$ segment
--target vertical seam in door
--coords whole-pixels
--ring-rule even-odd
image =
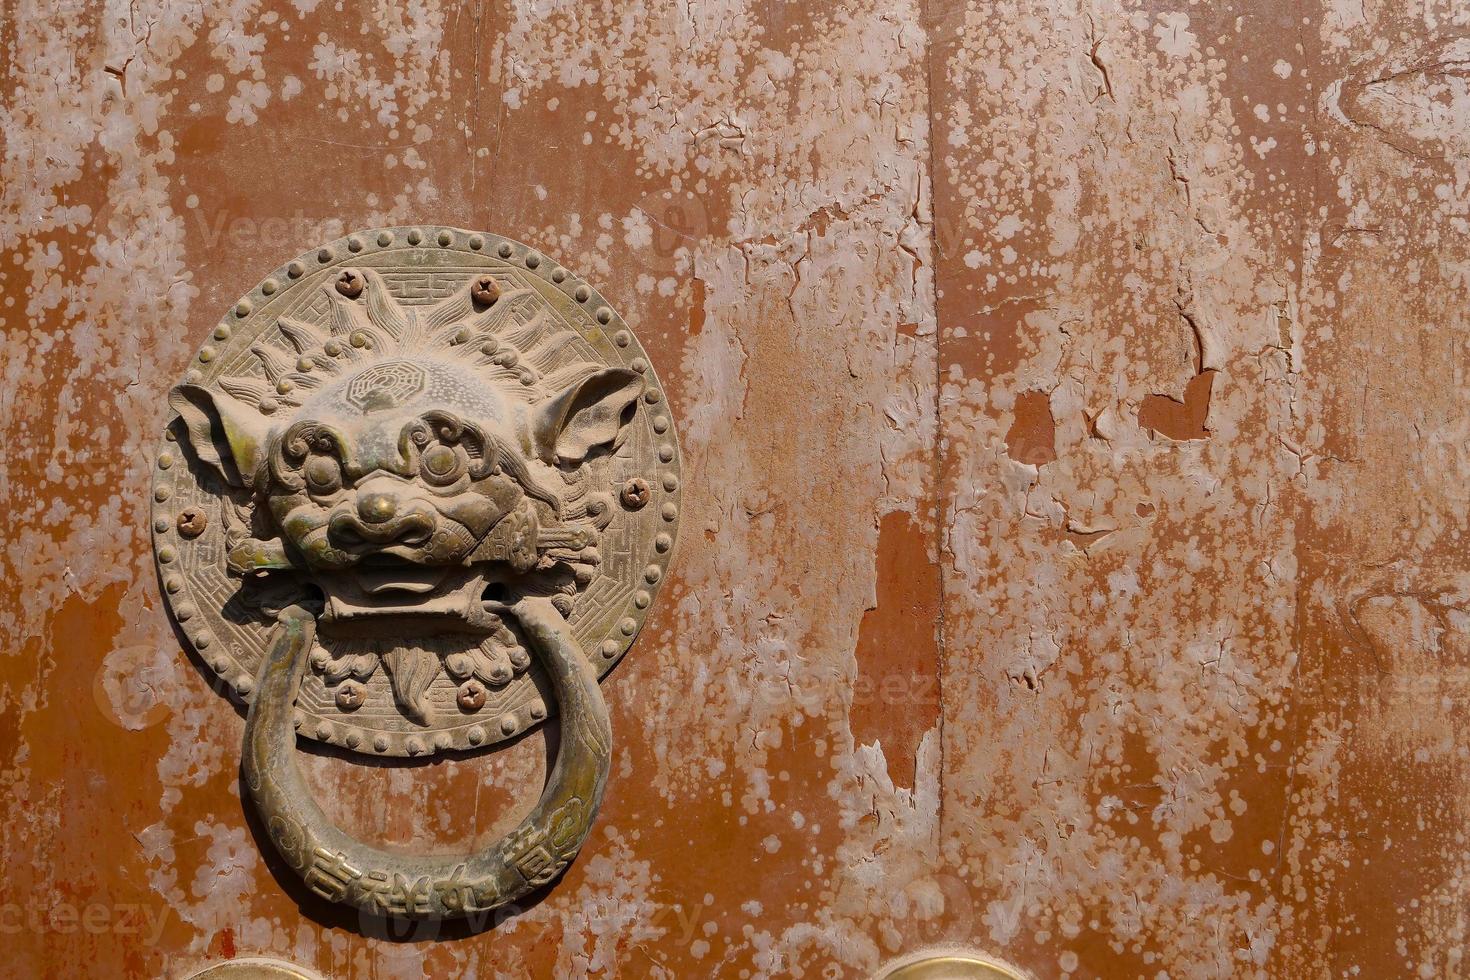
[[[920,0],[920,18],[924,28],[924,94],[928,161],[920,180],[920,195],[926,180],[929,186],[930,208],[931,314],[934,325],[934,410],[931,479],[934,507],[937,584],[936,649],[935,680],[938,702],[937,736],[938,740],[938,758],[936,816],[936,844],[943,845],[944,785],[946,748],[945,729],[947,706],[945,698],[945,679],[947,662],[946,599],[947,510],[941,449],[943,436],[942,415],[942,383],[941,334],[938,311],[940,239],[938,235],[939,217],[935,177],[936,171],[933,66],[934,35],[930,0]]]

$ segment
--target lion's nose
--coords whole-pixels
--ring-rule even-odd
[[[431,539],[437,524],[434,514],[429,508],[406,497],[395,488],[381,485],[364,488],[358,494],[352,508],[339,510],[329,521],[329,534],[340,547],[359,548],[365,545],[380,548],[396,546],[421,547]]]
[[[375,492],[361,494],[357,502],[357,509],[360,520],[368,524],[382,524],[393,519],[398,512],[399,504],[397,495],[390,492]]]
[[[330,519],[328,526],[331,539],[343,547],[353,548],[368,545],[378,548],[397,546],[421,547],[429,542],[435,530],[435,521],[431,515],[414,509],[398,516],[378,521],[371,521],[350,512],[338,514]]]

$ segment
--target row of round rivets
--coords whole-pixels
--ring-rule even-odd
[[[160,509],[155,514],[153,529],[161,537],[174,529],[175,523],[172,515]],[[175,618],[181,625],[187,623],[198,614],[197,607],[188,602],[181,602],[174,609]],[[175,546],[166,544],[156,548],[156,557],[161,566],[171,565],[177,560],[178,554]],[[180,574],[169,572],[163,576],[164,590],[171,595],[177,595],[183,588],[184,583]],[[189,636],[196,650],[203,652],[213,644],[213,636],[208,630],[201,630]],[[161,504],[173,495],[169,484],[161,483],[155,488],[154,499]],[[173,466],[175,460],[171,453],[164,451],[155,461],[160,470],[167,471]],[[223,656],[215,658],[210,666],[222,675],[232,664]],[[166,433],[167,441],[175,441],[171,431]]]
[[[197,606],[189,602],[181,602],[173,609],[176,620],[181,624],[186,624],[198,614]],[[170,514],[160,510],[155,516],[154,531],[161,536],[171,531],[175,526]],[[228,682],[243,696],[249,694],[253,688],[253,679],[243,671]],[[201,655],[213,644],[213,635],[207,631],[199,631],[190,636],[191,642]],[[209,666],[222,678],[234,665],[230,659],[221,654],[209,660]],[[165,591],[172,595],[178,594],[183,588],[183,580],[177,573],[165,574],[163,582]],[[162,545],[156,552],[160,564],[169,565],[176,561],[178,556],[176,549],[171,545]],[[172,494],[167,484],[160,484],[155,490],[155,499],[160,502],[166,501]],[[166,470],[172,466],[173,460],[170,454],[164,452],[158,459],[159,468]],[[170,441],[175,441],[172,432],[168,432],[165,437]]]
[[[378,752],[385,752],[399,740],[410,755],[423,754],[431,744],[435,750],[447,750],[454,746],[454,738],[449,731],[441,731],[434,734],[427,744],[423,737],[417,735],[401,736],[390,736],[384,733],[378,733],[372,737],[371,748]],[[363,735],[354,729],[344,732],[336,725],[324,721],[318,723],[312,732],[319,740],[337,743],[355,749],[362,745]],[[462,730],[464,741],[473,747],[485,743],[487,734],[484,726],[475,725]],[[513,713],[507,713],[499,718],[499,726],[503,735],[513,735],[523,725]],[[294,723],[297,730],[306,730],[308,717],[299,710],[295,714]]]
[[[624,651],[638,629],[639,621],[630,614],[618,622],[618,630],[622,635],[622,640],[610,638],[603,641],[600,649],[604,658],[612,659]],[[631,602],[640,617],[651,603],[651,593],[641,589],[634,593]],[[673,537],[664,531],[655,536],[654,546],[659,555],[667,555],[673,544]],[[644,580],[651,586],[659,582],[664,574],[661,565],[650,563],[643,571]],[[667,522],[673,522],[678,516],[677,504],[670,501],[664,503],[661,509],[661,516]],[[671,472],[663,475],[662,484],[666,491],[672,493],[678,489],[677,476]]]
[[[306,273],[307,262],[299,259],[288,264],[285,270],[286,278],[297,279]],[[528,269],[536,270],[542,264],[542,255],[528,248],[520,259]],[[247,297],[238,301],[234,308],[235,317],[243,319],[254,311],[254,303]],[[577,283],[572,290],[573,297],[580,303],[588,303],[594,294],[584,283]],[[323,265],[330,263],[337,257],[336,250],[329,245],[319,249],[315,255],[317,263]],[[456,242],[455,232],[442,228],[434,238],[440,247],[448,248]],[[614,318],[613,310],[604,305],[597,308],[594,313],[595,318],[601,325],[608,325]],[[568,269],[558,265],[552,269],[549,278],[558,285],[566,283],[570,276]],[[470,233],[464,242],[474,252],[483,249],[486,240],[480,233]],[[265,297],[274,294],[279,288],[279,280],[267,277],[258,288]],[[376,244],[383,249],[391,246],[395,240],[394,232],[384,229],[376,237]],[[360,236],[354,235],[345,240],[348,250],[354,254],[361,252],[366,245]],[[515,253],[515,247],[509,242],[502,242],[496,252],[502,259],[510,259]],[[405,237],[409,246],[416,246],[424,240],[420,229],[411,229]],[[217,339],[227,339],[228,330],[223,337],[216,332]]]

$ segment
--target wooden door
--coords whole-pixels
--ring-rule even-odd
[[[1468,16],[1457,3],[860,3],[286,2],[88,4],[8,0],[0,27],[0,323],[4,329],[4,656],[0,658],[0,954],[7,976],[183,977],[218,961],[269,955],[330,977],[868,977],[919,949],[955,945],[1003,958],[1034,977],[1457,976],[1466,972],[1470,574],[1466,536]],[[646,629],[603,685],[615,732],[611,782],[591,838],[562,879],[485,930],[423,926],[395,935],[296,889],[240,796],[241,708],[216,693],[163,610],[149,539],[151,477],[169,389],[234,298],[291,256],[355,229],[416,223],[486,230],[532,244],[598,282],[646,347],[677,417],[685,471],[680,547]],[[452,761],[388,766],[306,751],[302,765],[334,820],[390,847],[418,853],[490,840],[527,811],[547,774],[548,744],[539,731],[503,749]]]

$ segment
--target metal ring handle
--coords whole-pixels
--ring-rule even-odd
[[[315,894],[377,916],[417,919],[455,918],[500,907],[554,879],[581,848],[600,803],[610,766],[611,730],[597,675],[549,599],[524,597],[509,608],[547,672],[559,701],[561,741],[557,759],[536,808],[508,835],[482,851],[468,855],[398,856],[357,840],[331,823],[310,793],[295,762],[294,704],[315,632],[315,616],[300,605],[289,606],[279,614],[279,632],[264,662],[246,721],[242,762],[243,777],[268,834],[283,858]]]

